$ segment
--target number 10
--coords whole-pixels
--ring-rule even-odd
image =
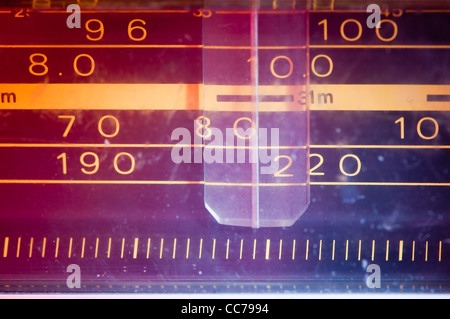
[[[416,127],[417,134],[423,139],[426,140],[430,140],[436,138],[439,132],[439,125],[437,121],[433,118],[429,117],[424,117],[419,120]],[[423,134],[422,130],[422,126],[424,122],[430,122],[433,124],[434,128],[434,133],[428,136]],[[403,139],[405,138],[405,121],[403,116],[395,121],[395,124],[399,124],[400,126],[400,138]]]

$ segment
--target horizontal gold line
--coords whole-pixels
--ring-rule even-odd
[[[212,182],[205,182],[203,183],[207,186],[240,186],[249,187],[253,186],[272,187],[276,187],[295,186],[307,186],[307,183],[258,183],[260,184],[252,183],[232,183]]]
[[[450,186],[450,183],[418,183],[396,182],[310,182],[310,185],[317,186],[446,186]]]
[[[209,45],[205,46],[201,44],[186,45],[174,44],[140,44],[142,45],[136,44],[2,44],[0,48],[190,48],[213,49],[244,49],[249,50],[253,48],[252,46],[231,46]],[[266,50],[275,49],[306,49],[306,46],[259,46],[258,49]]]
[[[190,13],[190,11],[188,10],[84,10],[81,12],[86,13],[115,13],[113,14],[120,13]],[[42,10],[38,12],[41,13],[54,13],[67,14],[67,12],[66,11],[58,10]]]
[[[83,10],[83,13],[190,13],[190,10],[172,10],[169,9],[165,10]],[[366,10],[345,10],[313,9],[308,11],[311,13],[366,13]],[[305,13],[305,10],[285,10],[281,11],[276,10],[272,11],[266,10],[258,10],[258,14],[290,14]],[[407,13],[431,13],[450,12],[450,10],[439,10],[437,9],[423,10],[408,9],[404,11]],[[228,10],[229,11],[222,10],[218,10],[213,12],[216,14],[248,14],[253,11],[247,10],[248,11],[242,10],[238,11]],[[66,10],[40,10],[39,13],[54,13],[67,14]],[[10,11],[0,11],[0,13],[10,13]]]
[[[435,13],[446,12],[450,12],[450,10],[441,10],[435,9],[437,10],[432,9],[428,10],[420,10],[408,9],[410,10],[405,10],[406,13]]]
[[[248,146],[223,146],[215,145],[193,144],[107,144],[85,143],[0,143],[0,148],[60,148],[58,147],[65,148],[152,148],[197,147],[231,149],[251,149],[254,147]],[[318,149],[322,148],[329,149],[344,149],[348,148],[361,149],[450,149],[450,145],[309,145],[310,148]],[[301,146],[284,145],[280,146],[259,146],[258,149],[306,149],[308,146]]]
[[[321,148],[334,149],[351,148],[372,149],[370,148],[379,149],[450,149],[450,145],[311,145],[310,148]]]
[[[362,10],[356,9],[352,10],[338,9],[326,9],[314,8],[309,11],[311,13],[366,13],[366,10]]]
[[[244,49],[249,50],[253,48],[252,46],[232,46],[212,45],[192,44],[194,45],[172,44],[2,44],[0,48],[192,48],[215,49]],[[402,49],[450,49],[450,45],[310,45],[309,47],[313,49],[316,48],[350,48],[359,49],[363,48]],[[266,50],[275,49],[305,49],[308,47],[304,45],[300,45],[296,46],[258,46],[258,49]]]
[[[171,44],[163,45],[156,45],[152,44],[146,45],[145,44],[139,45],[117,44],[105,45],[83,44],[78,45],[66,44],[57,45],[49,44],[28,44],[24,45],[0,45],[0,48],[203,48],[203,45],[200,44],[196,45],[180,45],[176,44],[170,45]]]
[[[203,145],[203,147],[210,149],[216,149],[214,148],[223,149],[254,149],[257,147],[247,146],[229,146],[211,145]],[[306,146],[258,146],[258,149],[305,149],[308,147]]]
[[[192,11],[186,10],[83,10],[83,13],[146,13],[189,13]],[[314,9],[309,11],[311,13],[366,13],[366,10],[344,10]],[[258,14],[292,14],[305,13],[305,10],[286,10],[282,11],[258,11]],[[407,13],[441,13],[450,12],[450,10],[419,10],[409,9],[404,11]],[[248,14],[252,11],[225,11],[222,10],[218,11],[214,11],[215,14]],[[67,14],[65,10],[40,10],[37,12],[42,13]],[[0,13],[11,13],[11,11],[0,11]]]
[[[42,180],[20,179],[6,179],[4,180],[0,180],[0,184],[104,184],[123,184],[152,185],[196,185],[219,186],[241,186],[246,187],[251,186],[255,186],[258,184],[252,183],[213,182],[195,181],[176,181],[154,180]],[[450,183],[429,183],[425,182],[421,183],[407,182],[310,182],[309,184],[313,186],[442,186],[449,187]],[[260,183],[257,185],[265,187],[288,186],[307,186],[307,183]]]
[[[263,11],[261,10],[257,10],[258,14],[291,14],[304,13],[307,11],[303,10],[295,10],[271,11],[267,10]],[[231,10],[227,11],[219,10],[218,11],[214,11],[215,14],[249,14],[253,12],[254,11],[247,10],[243,10],[235,11]]]
[[[254,48],[251,46],[223,46],[211,45],[207,45],[202,48],[207,49],[247,49],[249,50]],[[259,46],[256,48],[261,49],[306,49],[306,46]]]
[[[28,148],[26,147],[35,148],[40,148],[38,147],[47,148],[61,147],[72,148],[81,148],[85,147],[100,148],[124,148],[128,147],[133,148],[171,148],[176,146],[179,147],[205,147],[201,144],[94,144],[86,143],[88,144],[80,143],[46,143],[1,143],[0,148],[8,148],[21,147]]]
[[[349,9],[321,9],[313,9],[308,12],[313,13],[364,13],[368,12],[366,10],[362,10],[356,9],[355,10]],[[409,9],[404,11],[407,13],[421,13],[425,12],[429,13],[450,12],[450,10],[441,10],[435,9],[426,10],[416,9]]]
[[[0,180],[0,184],[130,184],[153,185],[160,185],[169,184],[173,185],[200,184],[205,184],[201,181],[177,181],[147,180],[86,180],[43,180],[21,179]]]
[[[192,13],[188,10],[172,10],[168,9],[169,10],[103,10],[84,10],[83,13]],[[334,10],[326,9],[317,9],[319,8],[309,10],[310,13],[366,13],[366,10],[358,10],[332,9]],[[296,10],[258,10],[258,14],[292,14],[305,13],[307,10]],[[218,10],[212,12],[215,14],[249,14],[254,11],[248,10]],[[409,9],[404,11],[407,13],[433,13],[450,12],[450,10],[419,10]],[[52,13],[67,14],[67,12],[62,10],[42,10],[38,13]],[[10,13],[10,11],[5,11],[0,13]]]
[[[171,148],[178,147],[176,148],[193,147],[220,148],[225,149],[233,148],[234,149],[251,149],[254,147],[246,146],[222,146],[216,145],[212,146],[200,144],[88,144],[90,143],[84,144],[76,143],[72,144],[66,143],[53,143],[49,144],[45,143],[1,143],[0,148],[59,148],[57,147],[66,148],[133,148]],[[306,146],[281,146],[277,147],[273,146],[259,146],[258,149],[306,149]]]
[[[245,187],[256,186],[256,184],[252,183],[212,182],[196,181],[175,181],[153,180],[107,180],[42,180],[20,179],[11,179],[7,180],[0,180],[0,184],[104,184],[126,184],[149,185],[197,185],[220,186],[241,186]],[[265,187],[268,186],[272,187],[277,186],[306,186],[306,183],[260,183],[257,185]]]
[[[401,49],[450,49],[450,45],[310,45],[310,48],[380,48]]]

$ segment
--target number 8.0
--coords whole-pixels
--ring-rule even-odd
[[[76,56],[73,62],[73,68],[76,74],[80,76],[85,76],[83,77],[90,76],[94,72],[95,68],[95,61],[90,55],[86,54],[80,54]],[[35,53],[30,55],[29,59],[31,63],[29,67],[29,71],[32,75],[39,76],[43,76],[47,74],[49,70],[48,66],[46,64],[48,60],[47,56],[41,53]],[[79,60],[82,58],[90,64],[90,69],[86,72],[81,72],[79,68]]]

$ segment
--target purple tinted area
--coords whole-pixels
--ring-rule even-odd
[[[325,158],[318,171],[326,174],[311,177],[311,202],[305,214],[291,227],[253,229],[219,225],[204,207],[204,186],[200,184],[184,185],[4,184],[4,178],[26,178],[102,180],[128,180],[115,174],[111,161],[117,152],[126,151],[137,156],[139,167],[132,179],[151,180],[160,179],[199,181],[203,178],[203,164],[177,164],[171,163],[169,153],[157,149],[27,148],[15,149],[4,147],[0,151],[0,291],[74,292],[66,286],[68,264],[78,264],[82,272],[80,292],[158,292],[275,291],[313,291],[346,290],[367,291],[365,265],[374,262],[381,266],[383,277],[383,291],[448,291],[450,247],[449,242],[448,187],[347,185],[327,186],[319,183],[335,182],[423,182],[449,183],[448,150],[404,150],[374,149],[366,150],[313,149]],[[66,76],[60,82],[101,81],[123,83],[202,83],[202,54],[199,48],[173,49],[64,49],[33,49],[1,48],[1,82],[58,82],[58,70]],[[449,119],[445,112],[356,112],[316,111],[311,113],[311,144],[323,145],[346,144],[377,144],[448,145],[449,134],[445,127]],[[326,51],[312,49],[313,53],[328,54],[335,62],[336,72],[327,81],[331,83],[450,83],[445,66],[446,50],[404,51],[330,49]],[[124,112],[79,112],[72,131],[65,141],[69,143],[104,143],[104,138],[98,135],[97,124],[101,115],[112,114],[121,120],[121,134],[109,141],[113,143],[171,143],[170,134],[175,127],[186,127],[194,133],[193,121],[200,114],[193,112]],[[148,44],[162,43],[201,44],[201,19],[195,20],[191,14],[171,16],[133,15],[115,16],[94,14],[105,22],[105,43],[128,43],[126,31],[127,23],[135,18],[149,18],[149,33]],[[2,143],[62,143],[61,134],[67,124],[57,120],[56,112],[17,111],[1,110],[0,139]],[[37,14],[28,20],[0,19],[1,44],[54,43],[88,43],[82,31],[53,28],[53,24],[65,23],[61,17]],[[439,31],[445,30],[449,20],[445,14],[439,16],[422,13],[425,24],[417,22],[416,16],[406,14],[399,21],[399,43],[447,43],[448,38]],[[417,137],[415,125],[406,127],[405,140],[398,140],[398,127],[391,124],[402,115],[408,124],[426,116],[434,117],[441,125],[440,135],[434,141],[425,141]],[[94,56],[100,73],[89,80],[71,77],[73,57],[86,52]],[[48,54],[49,76],[37,79],[28,73],[29,55],[36,52]],[[99,175],[87,177],[81,171],[80,154],[87,151],[102,154]],[[348,153],[356,154],[362,161],[362,172],[356,177],[343,177],[339,168],[339,160]],[[295,123],[304,120],[283,114],[286,130],[280,130],[282,143],[301,143]],[[315,12],[311,14],[313,26],[325,18],[329,19],[330,32],[336,32],[343,18]],[[244,72],[212,80],[218,83],[240,83],[248,80],[248,74]],[[231,60],[246,59],[246,50],[223,50],[218,53]],[[67,151],[69,176],[62,177],[60,163],[55,157]],[[320,44],[321,29],[311,29],[311,43]],[[235,24],[237,45],[248,45],[238,35],[246,26]],[[387,71],[380,63],[403,61]],[[282,45],[303,45],[299,42],[280,39]],[[289,31],[290,24],[283,25],[273,33]],[[261,63],[270,63],[270,56],[262,52]],[[283,202],[283,197],[270,192],[274,202]],[[231,113],[222,119],[232,123],[235,115]],[[287,55],[293,51],[281,50],[275,53]],[[272,30],[261,25],[260,31],[266,33]],[[420,31],[420,37],[414,37],[411,30]],[[372,42],[364,33],[362,41]],[[163,27],[150,21],[162,21]],[[230,39],[219,39],[221,45]],[[326,81],[312,77],[313,82]],[[265,19],[281,19],[281,15]],[[150,62],[153,68],[144,68]],[[294,28],[302,32],[301,25]]]

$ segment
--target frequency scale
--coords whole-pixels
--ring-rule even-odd
[[[450,198],[450,7],[447,1],[378,1],[379,20],[364,1],[123,1],[82,0],[76,1],[32,0],[1,2],[0,15],[0,291],[4,293],[171,293],[370,292],[448,293],[450,289]]]

